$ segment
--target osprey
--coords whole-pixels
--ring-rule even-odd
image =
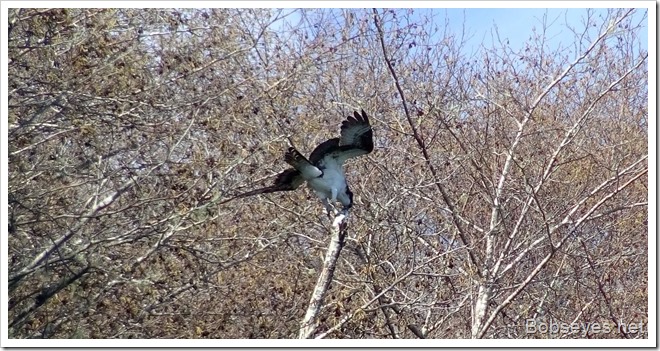
[[[343,211],[347,212],[353,204],[353,195],[347,183],[343,169],[344,162],[348,159],[367,154],[373,151],[373,133],[367,114],[362,110],[360,115],[357,111],[341,123],[340,137],[327,140],[316,147],[307,159],[298,151],[294,147],[290,147],[284,155],[284,161],[292,167],[278,174],[273,184],[274,185],[240,194],[222,203],[238,198],[281,191],[291,191],[296,189],[305,182],[316,194],[321,199],[328,214],[332,213],[333,203],[340,202],[343,206]]]

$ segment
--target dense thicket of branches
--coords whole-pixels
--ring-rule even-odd
[[[473,53],[467,51],[465,35],[449,31],[443,17],[419,10],[265,10],[9,9],[9,135],[8,241],[9,337],[14,338],[296,338],[328,244],[330,224],[319,203],[307,189],[218,203],[242,190],[265,184],[285,166],[281,160],[289,140],[307,155],[317,143],[336,135],[341,118],[362,107],[373,117],[376,151],[348,165],[347,174],[357,201],[348,220],[348,238],[315,327],[315,336],[334,338],[647,338],[647,239],[648,59],[638,40],[647,18],[638,10],[611,10],[605,16],[585,11],[582,27],[565,27],[575,33],[575,42],[549,45],[542,21],[527,43],[500,43]],[[530,323],[598,323],[612,327],[609,333],[586,330],[554,333],[526,333],[526,325]],[[641,322],[642,333],[621,326]]]

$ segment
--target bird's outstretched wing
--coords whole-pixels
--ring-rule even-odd
[[[374,146],[373,141],[373,132],[367,115],[362,109],[360,114],[354,111],[354,115],[349,117],[342,122],[338,151],[333,152],[333,155],[341,165],[347,159],[367,154],[373,151]]]
[[[371,152],[373,149],[373,132],[367,115],[362,109],[360,114],[355,111],[353,116],[350,116],[342,122],[341,129],[341,134],[339,144],[341,146],[351,146],[362,149],[367,153]]]
[[[317,165],[326,155],[330,154],[339,150],[339,138],[334,138],[326,141],[318,145],[313,151],[310,155],[309,160],[313,165]]]
[[[342,122],[340,136],[339,138],[330,139],[318,145],[310,155],[309,160],[313,165],[318,165],[325,157],[332,157],[341,165],[347,159],[367,154],[373,151],[374,146],[373,141],[373,132],[367,115],[362,109],[361,114],[356,112],[351,116]]]
[[[278,174],[278,175],[271,186],[257,189],[239,194],[221,202],[218,204],[223,204],[236,199],[261,194],[263,194],[281,191],[291,191],[297,189],[304,181],[304,179],[299,171],[295,169],[288,169]]]

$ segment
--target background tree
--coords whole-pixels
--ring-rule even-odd
[[[475,54],[466,52],[466,33],[451,33],[445,17],[413,10],[111,9],[9,9],[9,176],[8,193],[9,335],[13,338],[297,338],[330,238],[331,226],[314,196],[307,189],[219,203],[242,190],[267,183],[285,166],[280,158],[290,141],[308,155],[316,144],[335,134],[342,117],[361,107],[373,117],[376,151],[347,167],[357,204],[348,218],[347,240],[316,322],[314,337],[349,338],[647,338],[648,230],[647,226],[648,88],[647,53],[639,47],[639,31],[645,30],[646,14],[626,9],[609,10],[604,17],[585,11],[583,27],[565,27],[576,34],[571,45],[549,46],[544,31],[552,21],[544,18],[528,42],[516,49],[504,40]],[[525,325],[531,321],[612,323],[611,333],[526,334]],[[643,322],[642,333],[616,327],[620,323]]]

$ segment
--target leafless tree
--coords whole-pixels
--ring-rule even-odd
[[[550,45],[544,31],[557,22],[544,17],[528,42],[512,46],[494,30],[495,45],[468,52],[469,32],[453,33],[441,12],[415,10],[135,9],[10,9],[8,18],[9,86],[8,169],[9,337],[22,338],[647,338],[648,214],[648,57],[639,42],[639,32],[646,29],[646,13],[627,9],[584,13],[584,23],[564,25],[576,38],[571,44]],[[376,150],[346,167],[356,203],[349,217],[333,224],[323,213],[322,206],[307,189],[224,201],[239,192],[269,183],[285,166],[281,157],[290,142],[308,155],[313,146],[335,134],[342,117],[361,107],[372,116]],[[550,323],[608,323],[611,333],[588,330],[554,333],[527,333],[526,324]],[[624,326],[640,322],[641,332]]]

